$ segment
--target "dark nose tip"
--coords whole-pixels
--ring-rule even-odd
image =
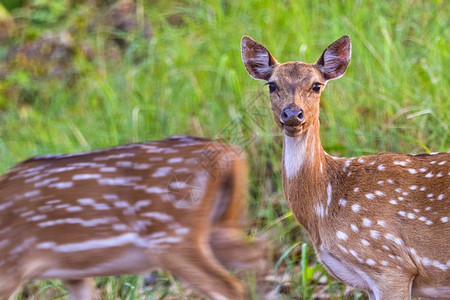
[[[296,126],[300,124],[303,120],[304,116],[304,114],[303,110],[295,106],[288,106],[282,111],[281,115],[281,119],[284,124],[290,126]]]

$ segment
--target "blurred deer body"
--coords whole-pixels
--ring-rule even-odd
[[[166,140],[123,146],[81,154],[34,157],[20,164],[0,178],[0,295],[0,299],[7,299],[23,280],[34,278],[58,278],[67,280],[72,300],[81,297],[86,299],[90,289],[84,278],[89,277],[138,273],[154,268],[165,269],[207,297],[213,299],[245,299],[246,291],[241,282],[229,274],[224,267],[263,269],[264,246],[261,241],[249,241],[242,229],[246,217],[247,169],[246,160],[234,146],[188,137],[175,137]]]
[[[419,155],[393,154],[382,154],[352,158],[339,158],[328,155],[322,148],[319,132],[319,109],[320,95],[328,80],[339,78],[345,73],[351,57],[351,44],[348,36],[344,36],[330,45],[314,64],[299,62],[280,63],[260,44],[244,35],[241,45],[244,65],[251,76],[268,82],[273,113],[277,124],[283,132],[283,184],[286,200],[297,220],[308,232],[320,260],[331,274],[347,284],[367,291],[371,299],[410,299],[411,295],[422,297],[450,297],[450,249],[447,245],[450,240],[449,212],[450,200],[450,153],[438,153]]]

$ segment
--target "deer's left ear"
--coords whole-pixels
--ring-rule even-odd
[[[248,36],[244,36],[241,41],[241,52],[242,60],[250,76],[256,79],[266,80],[267,81],[271,76],[273,69],[278,63],[276,60],[269,52],[266,48]]]
[[[315,63],[324,75],[326,80],[330,80],[339,78],[344,75],[350,61],[351,55],[351,41],[349,36],[345,35],[334,42],[325,49],[323,53]]]

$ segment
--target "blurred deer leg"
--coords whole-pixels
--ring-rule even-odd
[[[194,247],[186,247],[181,251],[174,252],[169,256],[163,256],[160,261],[166,270],[170,271],[173,275],[189,285],[208,298],[219,300],[229,299],[237,300],[246,299],[246,290],[240,281],[231,276],[219,263],[213,256],[209,247],[202,246]],[[173,259],[174,256],[178,259]]]
[[[93,279],[91,278],[83,278],[85,279],[71,280],[67,280],[66,283],[69,293],[68,300],[87,300],[92,299],[92,293],[91,295],[93,284]]]
[[[215,257],[227,268],[231,268],[239,270],[246,269],[257,272],[259,274],[263,274],[267,268],[267,252],[266,241],[261,238],[250,238],[241,230],[237,228],[215,228],[210,235],[210,244]]]
[[[17,271],[13,271],[17,268],[11,266],[11,264],[5,263],[0,266],[0,300],[6,300],[10,298],[20,285],[22,283],[23,279],[21,272]]]

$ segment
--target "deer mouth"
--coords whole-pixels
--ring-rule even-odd
[[[303,127],[302,125],[296,126],[291,126],[283,124],[280,125],[282,125],[282,129],[284,133],[288,136],[293,137],[299,136],[303,131]]]

